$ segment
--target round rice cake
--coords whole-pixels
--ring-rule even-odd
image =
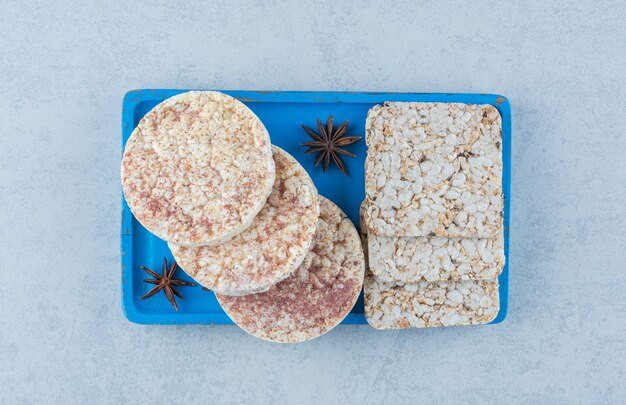
[[[253,221],[251,227],[219,246],[183,247],[172,243],[168,244],[180,267],[199,283],[205,287],[219,293],[230,295],[242,295],[265,291],[294,272],[304,259],[312,243],[319,214],[319,207],[317,191],[305,170],[291,155],[274,145],[273,150],[276,169],[276,179],[271,193],[265,205]]]
[[[320,197],[320,214],[313,244],[303,264],[288,278],[282,281],[263,293],[236,297],[217,294],[217,298],[222,307],[235,323],[251,335],[265,340],[284,343],[295,343],[315,338],[329,331],[341,322],[353,307],[360,293],[364,278],[365,260],[358,232],[340,208],[326,198]]]
[[[219,92],[195,91],[180,94],[163,101],[144,116],[127,141],[122,161],[121,174],[124,196],[133,214],[142,225],[161,239],[185,246],[216,245],[228,240],[248,227],[264,205],[271,191],[275,176],[275,171],[269,135],[263,124],[251,110],[238,100]]]

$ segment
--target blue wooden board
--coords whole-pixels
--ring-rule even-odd
[[[320,193],[340,206],[357,226],[360,202],[364,199],[364,162],[367,148],[363,140],[348,148],[359,157],[344,159],[351,177],[346,177],[334,166],[324,175],[322,169],[313,165],[314,155],[303,156],[304,149],[299,143],[310,140],[301,128],[301,124],[314,128],[317,116],[324,121],[329,114],[333,114],[335,123],[350,120],[348,135],[364,136],[367,111],[374,105],[388,101],[452,102],[494,105],[502,115],[503,135],[503,153],[504,229],[506,264],[499,278],[501,309],[492,324],[502,322],[506,316],[508,303],[510,190],[511,158],[511,116],[509,101],[504,96],[487,94],[363,93],[333,92],[298,92],[222,91],[243,102],[254,111],[268,129],[272,142],[294,156],[309,173]],[[202,290],[200,286],[178,288],[186,300],[179,300],[179,312],[175,311],[162,292],[145,301],[139,299],[153,287],[142,280],[148,276],[139,268],[143,265],[160,272],[163,257],[173,260],[166,243],[150,233],[134,218],[122,196],[121,243],[122,303],[124,313],[130,321],[143,324],[232,324],[231,320],[221,309],[212,292]],[[156,105],[165,99],[188,90],[141,89],[128,92],[123,100],[122,137],[122,151],[127,140],[141,118]],[[342,323],[346,324],[365,324],[362,293],[355,306]],[[180,268],[177,273],[177,278],[193,282]]]

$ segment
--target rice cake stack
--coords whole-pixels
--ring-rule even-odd
[[[368,270],[365,281],[365,311],[368,322],[377,329],[389,329],[480,324],[492,321],[499,311],[498,276],[504,267],[501,120],[499,112],[492,105],[475,105],[455,103],[407,103],[397,102],[376,106],[369,111],[366,124],[366,141],[368,148],[366,163],[366,199],[362,207],[363,228],[368,247]]]
[[[339,324],[354,306],[363,285],[365,266],[362,245],[354,225],[336,205],[319,195],[311,179],[303,168],[291,155],[270,143],[269,134],[259,119],[242,103],[222,93],[202,91],[183,93],[162,102],[142,118],[127,143],[122,162],[122,180],[124,195],[133,214],[150,231],[166,241],[180,267],[201,285],[215,292],[219,302],[236,323],[253,336],[277,342],[299,342],[320,336]]]
[[[319,203],[316,189],[307,173],[295,159],[284,151],[271,145],[269,135],[260,119],[241,102],[225,94],[209,91],[193,91],[174,96],[160,103],[143,117],[127,142],[123,156],[121,173],[124,195],[133,214],[148,230],[167,242],[177,262],[188,274],[202,285],[223,294],[240,295],[264,291],[293,273],[305,258],[313,240],[319,214]]]

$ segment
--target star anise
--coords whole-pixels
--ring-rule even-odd
[[[335,129],[333,126],[333,117],[331,114],[327,120],[325,129],[318,117],[317,121],[318,133],[309,128],[302,124],[304,131],[314,140],[310,142],[305,142],[300,145],[310,147],[304,154],[314,153],[318,153],[313,165],[317,166],[323,160],[323,170],[326,174],[331,158],[340,170],[346,175],[348,174],[344,163],[339,154],[351,157],[357,156],[341,147],[355,143],[362,138],[358,136],[343,136],[347,131],[349,121],[345,121]]]
[[[182,295],[173,287],[176,286],[195,286],[195,284],[193,283],[172,279],[177,267],[177,263],[174,261],[168,271],[167,261],[164,257],[162,272],[162,276],[155,272],[144,266],[140,268],[153,277],[155,279],[144,279],[143,281],[150,284],[157,285],[153,289],[143,296],[141,300],[149,298],[153,296],[162,290],[176,311],[178,311],[178,306],[176,302],[175,295],[181,299],[184,299]]]

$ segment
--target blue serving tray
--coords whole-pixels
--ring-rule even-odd
[[[331,167],[327,174],[323,174],[321,167],[313,167],[314,155],[303,155],[304,149],[299,143],[310,140],[301,128],[301,124],[314,128],[317,116],[324,121],[331,113],[336,123],[350,120],[348,135],[364,136],[366,114],[373,105],[389,101],[452,102],[475,104],[491,104],[499,110],[502,116],[502,123],[504,215],[504,245],[506,264],[499,278],[500,311],[492,324],[500,323],[506,318],[508,303],[510,191],[511,157],[511,116],[509,101],[503,96],[490,94],[394,93],[247,91],[222,91],[242,101],[254,111],[268,129],[272,142],[294,156],[309,173],[320,193],[340,206],[356,225],[359,219],[359,207],[364,197],[364,162],[366,154],[366,146],[363,140],[349,148],[358,158],[344,158],[350,177],[346,177],[335,167]],[[122,196],[121,243],[122,303],[125,316],[132,322],[143,324],[229,324],[233,323],[220,307],[212,292],[203,290],[199,285],[195,287],[180,287],[179,291],[186,299],[179,301],[179,312],[175,311],[164,295],[160,293],[145,301],[139,299],[153,287],[142,281],[147,275],[139,268],[142,264],[160,273],[163,257],[173,261],[172,255],[166,243],[149,232],[135,219]],[[188,90],[141,89],[128,92],[123,100],[122,127],[122,150],[131,133],[143,116],[161,101]],[[362,294],[343,324],[366,324]],[[176,274],[177,278],[193,282],[180,268]]]

